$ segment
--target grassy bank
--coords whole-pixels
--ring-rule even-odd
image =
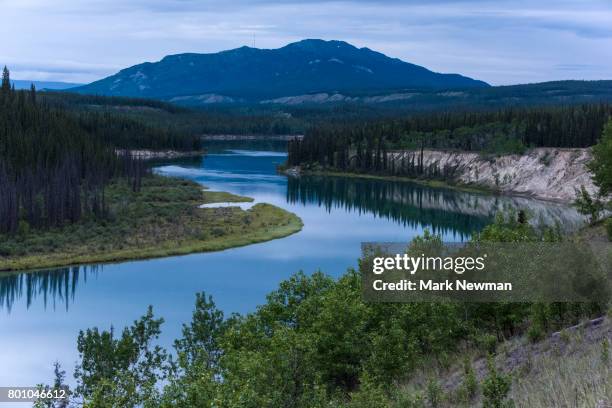
[[[226,192],[220,191],[205,191],[203,194],[203,199],[202,204],[221,203],[236,203],[253,202],[253,198],[249,197],[241,196]]]
[[[612,401],[612,360],[609,354],[609,344],[612,333],[612,323],[608,316],[579,325],[557,332],[534,344],[525,336],[515,337],[496,346],[493,360],[498,371],[508,378],[511,384],[508,396],[515,405],[499,405],[504,407],[508,406],[536,408],[559,407],[597,407],[600,401]],[[464,350],[458,355],[453,355],[444,361],[433,360],[417,371],[411,381],[398,386],[397,395],[410,395],[416,402],[412,406],[422,408],[432,406],[431,401],[435,400],[438,408],[483,406],[484,383],[490,375],[487,365],[487,351],[473,348]]]
[[[46,231],[30,231],[25,225],[16,236],[0,236],[0,270],[12,270],[35,269],[69,265],[73,264],[110,262],[159,257],[225,249],[280,238],[301,230],[302,222],[296,215],[269,204],[258,204],[246,211],[237,207],[217,208],[197,208],[202,203],[252,201],[252,199],[222,192],[202,191],[202,187],[195,182],[159,176],[145,178],[141,193],[134,193],[123,180],[110,185],[105,193],[110,212],[106,219],[89,218],[80,223]]]

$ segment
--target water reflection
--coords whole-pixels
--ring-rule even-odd
[[[427,228],[449,240],[464,241],[491,222],[497,212],[522,209],[530,212],[535,222],[548,225],[559,224],[566,230],[575,229],[584,224],[584,218],[571,207],[524,198],[478,194],[440,188],[434,188],[415,183],[358,178],[310,176],[284,178],[275,172],[275,167],[282,159],[277,152],[246,152],[237,149],[207,156],[205,167],[202,159],[184,158],[173,161],[162,169],[164,174],[190,178],[213,188],[254,197],[256,202],[269,202],[297,213],[304,220],[305,228],[300,234],[258,247],[240,249],[242,256],[251,252],[266,254],[264,248],[275,248],[273,252],[284,253],[291,262],[285,269],[277,264],[265,264],[265,269],[294,272],[305,267],[306,262],[312,262],[315,269],[324,266],[330,256],[343,269],[356,259],[360,241],[375,240],[397,240],[398,235],[405,239]],[[74,301],[78,286],[87,280],[88,275],[97,275],[99,267],[95,266],[71,267],[25,273],[0,274],[0,308],[10,312],[18,301],[28,308],[37,302],[45,308],[68,308]],[[188,263],[187,258],[167,259],[180,271],[189,271],[195,266]],[[206,260],[228,257],[225,253],[201,254]],[[123,264],[124,269],[139,269],[143,263]],[[239,272],[231,269],[227,275],[230,279]],[[163,261],[158,260],[156,264],[148,264],[147,268],[152,269]],[[341,233],[351,228],[350,238]],[[95,288],[104,294],[109,288]],[[112,283],[115,289],[122,283]]]
[[[415,183],[400,181],[385,181],[362,178],[303,176],[288,178],[287,199],[289,203],[315,204],[324,208],[329,212],[338,209],[360,213],[367,212],[412,228],[425,226],[438,234],[456,233],[464,240],[491,222],[496,213],[501,212],[524,210],[529,213],[535,225],[558,225],[567,232],[582,226],[585,219],[574,209],[567,206],[518,197],[501,196],[464,192],[448,189],[431,187]]]
[[[77,266],[48,270],[44,270],[27,273],[10,273],[3,275],[0,279],[0,308],[5,308],[10,312],[14,303],[25,297],[26,307],[29,309],[33,301],[41,296],[45,310],[49,305],[49,301],[54,310],[57,306],[62,305],[67,311],[70,304],[74,299],[78,284],[80,280],[86,283],[88,274],[97,274],[99,267],[95,266]]]
[[[245,148],[251,151],[261,151],[278,152],[286,154],[287,150],[287,141],[270,139],[261,139],[257,140],[205,140],[203,144],[204,147],[208,153],[214,153],[225,152],[231,150]]]
[[[360,213],[371,213],[379,217],[388,219],[407,227],[414,228],[426,226],[436,233],[444,235],[456,232],[461,240],[465,240],[474,232],[480,230],[491,221],[489,214],[463,214],[458,211],[460,195],[450,190],[437,190],[416,184],[403,182],[393,182],[354,178],[309,176],[297,178],[288,178],[287,199],[289,203],[316,204],[323,207],[329,212],[338,209]]]
[[[194,293],[204,291],[214,297],[218,307],[227,314],[251,312],[281,282],[299,270],[309,273],[320,270],[334,277],[342,276],[347,267],[356,267],[362,242],[373,241],[408,242],[426,227],[443,235],[446,241],[462,240],[488,223],[498,210],[510,208],[528,208],[535,218],[547,223],[559,221],[568,229],[581,224],[581,217],[570,207],[526,199],[466,193],[444,189],[436,189],[414,184],[365,179],[315,178],[288,179],[276,173],[276,166],[285,160],[284,154],[273,151],[244,152],[242,146],[236,145],[229,151],[207,155],[205,159],[180,159],[155,170],[163,174],[189,178],[210,188],[253,197],[256,202],[267,202],[295,213],[304,221],[303,231],[285,238],[224,251],[105,265],[101,274],[96,267],[72,267],[53,270],[7,274],[0,272],[0,352],[0,384],[35,384],[52,379],[51,362],[56,359],[69,368],[78,357],[74,342],[79,330],[89,327],[123,327],[137,318],[152,304],[158,316],[163,316],[166,320],[160,343],[169,349],[174,339],[180,336],[183,323],[191,318]]]

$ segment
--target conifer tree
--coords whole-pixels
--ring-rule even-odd
[[[10,92],[11,87],[10,80],[10,74],[8,68],[4,66],[2,74],[2,82],[1,87],[2,93],[6,94]]]
[[[36,93],[34,85],[30,90],[11,91],[8,69],[4,68],[0,102],[0,235],[5,233],[14,234],[34,228],[39,229],[62,226],[80,221],[84,216],[105,217],[108,213],[104,191],[111,178],[124,177],[136,192],[140,189],[142,177],[146,176],[147,172],[142,161],[134,159],[130,154],[117,155],[114,144],[125,136],[114,124],[113,117],[91,116],[85,127],[81,116],[58,108],[51,108],[44,103],[36,103]],[[152,132],[161,147],[167,142],[167,132]]]
[[[32,104],[36,104],[36,88],[34,84],[32,83],[31,82],[30,93],[30,101]]]
[[[593,147],[593,160],[588,167],[593,173],[593,180],[600,190],[600,194],[605,197],[612,192],[612,119],[610,119],[605,127],[603,134],[598,144]]]

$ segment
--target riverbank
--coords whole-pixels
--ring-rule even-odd
[[[220,191],[209,191],[205,190],[203,194],[203,199],[201,204],[227,203],[250,203],[254,201],[254,199],[250,197],[236,195],[231,193]]]
[[[586,166],[592,158],[591,149],[537,148],[520,155],[487,156],[472,152],[467,152],[432,150],[423,150],[422,163],[423,174],[417,178],[400,175],[389,176],[364,174],[353,172],[339,172],[333,169],[316,168],[312,169],[294,167],[284,171],[287,175],[296,176],[304,174],[335,175],[376,178],[387,180],[409,181],[436,187],[444,187],[476,192],[494,193],[536,198],[542,200],[568,204],[574,201],[577,190],[584,186],[591,195],[596,195],[597,189]],[[389,152],[388,159],[399,174],[405,163],[421,163],[421,151],[406,151]],[[444,179],[440,180],[440,175],[445,175]]]
[[[192,157],[203,156],[207,150],[176,151],[178,150],[150,150],[146,149],[130,150],[126,150],[118,149],[115,151],[119,154],[129,153],[132,157],[137,158],[142,160],[163,159],[172,159]]]
[[[408,182],[434,188],[443,188],[458,191],[480,194],[501,194],[501,191],[485,187],[486,186],[453,184],[438,180],[432,180],[399,176],[376,175],[350,172],[342,172],[330,170],[303,170],[293,167],[281,172],[292,177],[298,177],[302,175],[329,177],[342,177],[388,181]]]
[[[274,135],[247,135],[225,134],[218,134],[214,135],[202,135],[201,138],[204,141],[252,141],[256,140],[265,141],[288,141],[297,139],[299,140],[303,139],[304,135],[302,134]]]
[[[245,211],[238,207],[198,208],[202,203],[227,202],[247,202],[253,199],[222,192],[202,191],[202,186],[192,181],[158,176],[144,178],[141,193],[133,193],[125,181],[115,182],[106,189],[106,198],[109,209],[109,217],[103,220],[89,219],[80,223],[46,231],[28,231],[26,227],[14,236],[4,236],[0,238],[0,271],[50,268],[76,264],[113,262],[180,255],[198,252],[216,251],[285,237],[301,230],[303,226],[301,219],[294,214],[269,204],[259,203]]]

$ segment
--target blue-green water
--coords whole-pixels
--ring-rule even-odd
[[[77,358],[76,339],[79,329],[96,326],[121,328],[143,314],[148,305],[153,305],[155,314],[166,318],[161,343],[167,347],[179,335],[181,324],[189,321],[196,292],[205,291],[213,296],[218,306],[227,313],[252,311],[279,282],[301,269],[309,274],[318,269],[338,277],[350,266],[356,266],[361,241],[407,241],[427,228],[441,233],[446,241],[461,241],[490,221],[497,210],[507,208],[527,208],[547,223],[559,221],[566,227],[576,226],[582,221],[575,211],[564,206],[520,198],[498,197],[429,188],[413,184],[360,179],[307,177],[292,179],[276,174],[275,167],[286,159],[281,152],[232,150],[209,155],[202,159],[179,162],[156,168],[159,173],[193,179],[215,190],[222,190],[252,197],[258,202],[268,202],[298,214],[304,222],[304,230],[289,237],[264,243],[224,251],[92,267],[66,268],[50,271],[4,275],[0,279],[0,386],[18,385],[27,386],[52,379],[52,362],[59,360],[70,374]]]

